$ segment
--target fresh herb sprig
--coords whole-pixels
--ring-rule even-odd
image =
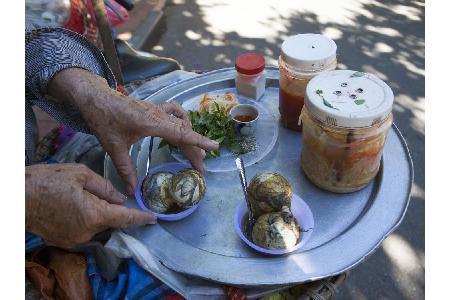
[[[236,153],[243,153],[244,150],[241,145],[242,139],[237,137],[235,132],[233,119],[230,115],[225,113],[224,109],[219,107],[215,102],[216,110],[212,112],[205,111],[201,113],[197,111],[189,111],[189,116],[192,126],[193,131],[205,136],[212,140],[217,141],[221,146],[225,146],[233,152]],[[210,151],[206,153],[206,158],[215,158],[220,156],[220,150]],[[168,145],[171,152],[175,147],[169,144],[166,140],[162,140],[158,148],[161,148]]]

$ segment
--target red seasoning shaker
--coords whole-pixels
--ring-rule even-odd
[[[248,54],[243,54],[237,57],[235,61],[235,67],[236,71],[235,81],[237,93],[244,96],[252,99],[257,100],[264,94],[266,81],[266,77],[264,73],[265,66],[265,62],[264,57],[258,54],[254,53],[246,53]]]
[[[281,47],[281,54],[279,58],[279,67],[280,71],[279,86],[279,111],[281,115],[281,121],[284,126],[292,130],[301,131],[301,127],[298,124],[300,114],[304,104],[304,97],[307,84],[313,77],[324,71],[336,69],[336,53],[337,47],[334,41],[320,34],[309,34],[300,34],[288,37],[283,43]]]

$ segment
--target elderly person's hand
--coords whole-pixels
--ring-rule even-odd
[[[156,218],[152,215],[145,212],[120,205],[126,198],[114,189],[111,183],[81,164],[60,164],[44,165],[37,165],[27,166],[25,174],[26,185],[26,230],[38,235],[51,244],[66,248],[72,248],[90,240],[96,234],[109,228],[123,228],[131,226],[139,226],[156,223]]]
[[[90,129],[98,139],[105,150],[111,157],[118,172],[127,184],[127,189],[130,194],[135,191],[137,184],[136,168],[129,155],[130,146],[138,140],[147,136],[159,136],[182,149],[194,167],[200,171],[204,171],[203,159],[205,155],[205,150],[215,150],[219,148],[218,143],[196,133],[192,129],[187,113],[177,103],[166,103],[159,105],[155,105],[136,100],[121,94],[109,88],[106,81],[97,75],[81,69],[70,68],[60,72],[52,80],[49,85],[48,93],[57,101],[68,103],[74,106],[79,110]]]

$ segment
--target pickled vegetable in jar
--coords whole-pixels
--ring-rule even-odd
[[[378,173],[386,137],[393,120],[392,114],[393,94],[388,85],[374,75],[347,70],[325,72],[311,80],[307,87],[304,107],[301,117],[303,129],[303,146],[301,154],[301,164],[305,174],[315,185],[326,190],[339,193],[346,193],[356,191],[365,187]]]
[[[279,67],[280,71],[279,86],[279,109],[282,124],[286,127],[293,130],[300,131],[302,127],[298,126],[300,113],[304,104],[304,96],[307,85],[310,79],[326,70],[333,70],[336,66],[336,51],[337,47],[334,41],[326,37],[319,34],[298,34],[287,38],[283,43],[281,47],[281,54],[279,58]]]

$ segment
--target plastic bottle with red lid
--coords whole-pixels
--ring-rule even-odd
[[[266,77],[264,73],[265,65],[265,61],[264,57],[258,54],[254,53],[248,53],[240,55],[236,58],[235,63],[236,75],[235,80],[237,93],[244,96],[252,99],[257,100],[264,94],[266,81]]]

